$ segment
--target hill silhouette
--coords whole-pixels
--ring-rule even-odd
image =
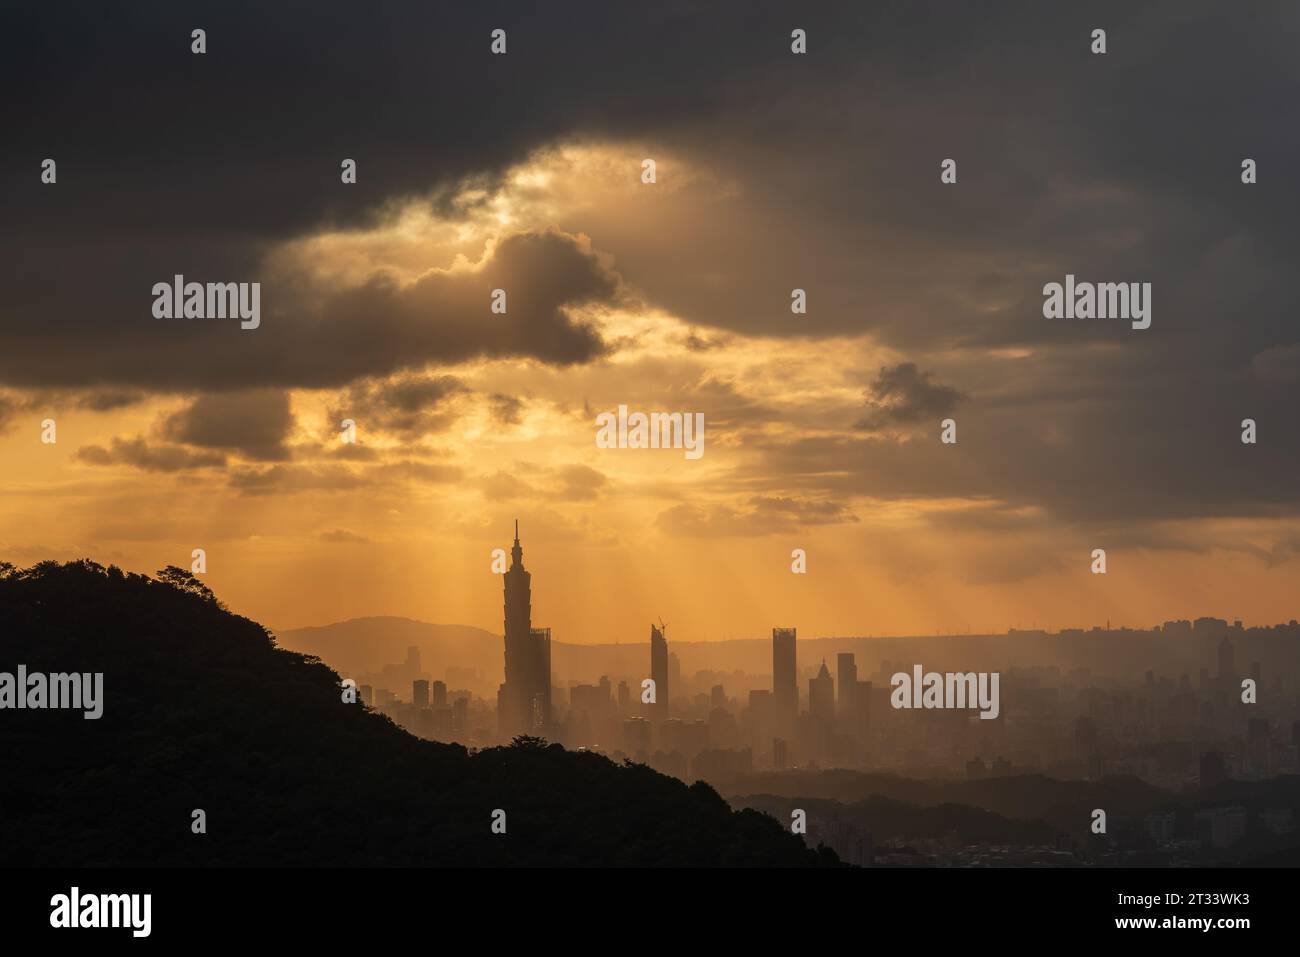
[[[340,676],[317,659],[280,649],[264,626],[229,612],[203,584],[181,569],[167,568],[155,579],[84,561],[60,565],[50,561],[22,570],[0,562],[0,672],[103,672],[103,716],[86,721],[80,711],[7,710],[0,714],[0,748],[7,772],[0,776],[0,866],[189,865],[398,865],[810,866],[839,863],[829,850],[811,851],[773,819],[752,810],[736,812],[703,782],[689,786],[648,769],[530,739],[477,752],[412,737],[381,715],[341,701]],[[507,834],[491,833],[492,813],[506,811]],[[206,813],[207,834],[190,832],[195,808]]]

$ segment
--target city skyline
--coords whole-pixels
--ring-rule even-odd
[[[361,700],[419,736],[483,749],[525,736],[556,741],[570,749],[604,753],[617,763],[632,760],[681,779],[726,782],[736,775],[832,768],[973,780],[1039,773],[1094,782],[1126,773],[1164,788],[1210,787],[1233,778],[1259,780],[1300,772],[1300,624],[1248,630],[1241,621],[1208,618],[1167,620],[1151,632],[1103,629],[1053,636],[1031,631],[976,639],[853,639],[858,650],[830,649],[821,638],[801,661],[797,627],[771,628],[768,674],[716,667],[696,670],[670,646],[664,621],[650,625],[649,641],[632,646],[635,659],[601,661],[599,678],[553,670],[551,630],[532,628],[533,577],[524,566],[518,519],[508,567],[502,572],[504,631],[498,651],[505,677],[493,696],[451,683],[452,674],[473,677],[481,692],[486,675],[441,655],[448,682],[430,681],[417,644],[407,647],[405,667],[386,665],[377,681],[407,684],[409,697],[374,683],[361,684]],[[1224,849],[1243,840],[1246,815],[1234,813],[1205,824],[1217,829],[1209,845]],[[834,835],[840,852],[856,864],[875,858],[854,829]],[[1161,818],[1146,825],[1171,840],[1174,824]],[[1266,825],[1288,834],[1295,824],[1289,814]],[[1041,849],[1022,851],[1038,863],[1048,862]],[[1130,644],[1113,661],[1115,637]],[[928,717],[910,712],[921,707],[940,710]],[[960,710],[979,709],[973,723]]]

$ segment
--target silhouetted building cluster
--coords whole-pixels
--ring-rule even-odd
[[[980,638],[979,665],[1001,673],[1002,715],[984,722],[969,710],[896,711],[890,704],[891,676],[911,670],[917,658],[861,657],[875,647],[899,649],[897,641],[852,639],[859,651],[825,650],[800,671],[796,628],[771,629],[771,675],[702,670],[686,677],[661,623],[651,625],[645,673],[603,674],[589,681],[552,681],[550,631],[531,626],[531,574],[524,568],[517,524],[511,564],[504,575],[504,676],[494,703],[423,673],[418,648],[410,648],[405,661],[363,678],[360,698],[419,735],[481,747],[507,742],[518,734],[539,735],[568,746],[633,760],[684,778],[717,779],[754,770],[833,768],[885,771],[909,777],[967,779],[1004,777],[1031,772],[1075,780],[1127,773],[1170,788],[1209,786],[1231,779],[1261,779],[1300,771],[1300,683],[1294,669],[1265,665],[1300,640],[1297,623],[1248,630],[1219,618],[1170,621],[1150,631],[1069,628],[1055,634],[1024,630]],[[1149,652],[1184,664],[1181,674],[1114,666],[1110,675],[1086,667],[1034,662],[1088,644],[1088,656],[1102,668],[1113,658],[1100,649],[1137,649],[1144,641]],[[955,639],[925,651],[927,669],[969,671],[974,654],[965,648],[977,639]],[[1243,679],[1253,680],[1258,703],[1242,703]],[[1248,674],[1237,663],[1244,646],[1250,654]],[[394,689],[411,688],[409,703]],[[447,666],[448,678],[466,670]]]

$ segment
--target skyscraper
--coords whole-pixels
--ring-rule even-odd
[[[1227,691],[1236,683],[1235,664],[1235,656],[1233,644],[1225,634],[1218,646],[1218,679],[1222,690]]]
[[[523,567],[517,520],[511,566],[504,575],[504,661],[505,678],[498,695],[498,720],[500,732],[507,737],[523,734],[541,734],[551,724],[550,629],[531,627],[531,574]]]
[[[788,733],[798,717],[798,695],[796,661],[796,628],[773,628],[773,690],[774,716],[779,725]]]
[[[655,702],[650,709],[651,716],[657,720],[662,720],[668,717],[669,688],[668,651],[664,630],[651,623],[651,675],[655,688]]]
[[[843,716],[850,715],[854,709],[854,694],[857,689],[857,672],[854,653],[838,653],[837,660],[838,684],[838,713]]]
[[[422,679],[414,681],[412,699],[413,705],[417,708],[427,708],[429,705],[429,692],[430,686],[428,681]]]
[[[834,682],[830,674],[824,658],[820,669],[816,677],[809,681],[809,710],[813,717],[827,724],[833,723],[835,714]]]

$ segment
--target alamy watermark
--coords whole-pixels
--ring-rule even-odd
[[[83,710],[85,720],[96,720],[103,715],[103,673],[29,673],[25,665],[19,664],[15,673],[0,672],[0,709],[30,710],[61,709]]]
[[[685,449],[685,459],[696,460],[702,457],[704,450],[704,416],[703,412],[689,413],[634,412],[629,415],[627,405],[619,405],[617,412],[604,412],[597,415],[596,446],[603,449],[617,448],[621,449],[668,448]]]
[[[1107,283],[1075,282],[1074,274],[1067,274],[1064,284],[1052,282],[1043,286],[1044,303],[1042,309],[1044,318],[1089,319],[1093,318],[1130,320],[1132,329],[1146,330],[1151,325],[1151,282]]]
[[[176,274],[172,282],[157,282],[152,288],[154,317],[166,319],[179,318],[239,318],[241,329],[250,330],[260,327],[260,282],[207,282],[185,282],[183,275]]]
[[[151,894],[82,894],[77,886],[73,886],[68,894],[55,894],[50,901],[51,906],[50,925],[54,928],[130,928],[133,936],[139,938],[148,937],[151,932]]]
[[[939,673],[935,672],[923,673],[922,665],[916,664],[911,675],[905,672],[895,673],[891,679],[891,704],[896,709],[980,709],[980,719],[996,719],[1000,712],[1000,697],[999,693],[1000,673]]]

